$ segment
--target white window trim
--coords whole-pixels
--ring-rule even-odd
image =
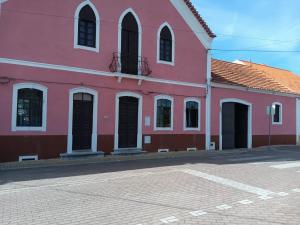
[[[141,149],[142,147],[142,132],[143,134],[142,127],[143,107],[143,98],[141,95],[131,92],[119,92],[121,93],[117,93],[115,103],[115,126],[114,145],[114,149],[115,151],[122,148],[119,148],[119,101],[121,97],[132,97],[137,98],[139,103],[138,108],[138,121],[137,140],[137,149]]]
[[[278,105],[280,106],[280,109],[279,122],[275,122],[274,119],[274,115],[276,114],[272,115],[272,125],[282,125],[283,123],[283,108],[282,103],[278,102],[273,102],[272,105],[272,107]]]
[[[134,16],[136,21],[138,25],[139,33],[138,53],[138,58],[140,62],[142,56],[142,28],[140,20],[138,16],[132,8],[129,8],[125,10],[121,15],[118,22],[118,54],[121,54],[122,44],[122,23],[125,16],[130,12]],[[119,63],[121,69],[122,67],[121,60],[119,56]],[[140,68],[138,72],[139,76],[141,73]],[[138,69],[141,66],[139,61],[138,67]],[[118,72],[120,72],[119,70]]]
[[[166,22],[164,22],[159,28],[157,34],[157,63],[159,64],[163,64],[175,66],[175,43],[176,45],[175,39],[175,35],[173,30],[171,26]],[[172,39],[172,61],[170,62],[165,61],[161,60],[160,59],[160,36],[162,29],[166,26],[167,26],[171,33]]]
[[[201,123],[200,125],[201,120],[200,115],[201,117],[201,102],[200,100],[196,98],[191,98],[191,97],[189,98],[185,98],[184,101],[184,118],[183,123],[184,131],[200,131],[201,129]],[[186,106],[187,102],[194,102],[198,103],[198,127],[196,128],[190,128],[186,126]]]
[[[84,93],[89,94],[93,96],[93,111],[92,140],[91,148],[92,152],[97,152],[97,148],[98,128],[98,122],[97,124],[98,118],[98,92],[95,90],[83,87],[79,87],[81,88],[75,88],[70,90],[69,93],[69,111],[68,130],[68,134],[67,151],[68,155],[73,153],[73,107],[74,95],[78,93]]]
[[[99,48],[100,42],[100,17],[98,13],[97,9],[93,3],[89,0],[85,1],[84,1],[77,7],[74,18],[74,48],[76,49],[89,50],[87,51],[99,52],[100,46]],[[96,48],[84,46],[78,44],[78,31],[79,15],[82,8],[86,6],[87,5],[89,5],[92,9],[94,12],[96,19]]]
[[[12,119],[11,124],[12,130],[13,132],[18,131],[40,131],[44,132],[46,131],[47,117],[47,100],[48,88],[39,84],[31,83],[18,83],[20,84],[16,84],[13,86],[12,113]],[[18,95],[18,91],[21,89],[26,89],[24,88],[35,89],[43,92],[43,97],[42,116],[42,126],[38,127],[23,127],[17,126],[17,109]]]
[[[173,111],[174,107],[174,98],[170,96],[164,95],[157,95],[159,96],[155,96],[154,107],[154,131],[173,131],[173,119],[174,115]],[[163,128],[165,127],[157,127],[157,101],[163,99],[170,100],[171,102],[171,126],[169,127]]]

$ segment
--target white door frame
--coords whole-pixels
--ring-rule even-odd
[[[73,151],[73,103],[74,95],[78,93],[85,93],[89,94],[93,96],[93,118],[92,137],[92,141],[91,148],[92,152],[97,152],[97,136],[98,138],[97,127],[98,107],[98,92],[92,89],[82,87],[78,88],[75,88],[70,90],[69,95],[69,111],[68,132],[68,136],[67,153],[72,155]]]
[[[141,95],[131,92],[121,92],[116,95],[115,116],[115,126],[114,145],[114,150],[118,150],[119,148],[119,133],[118,135],[119,127],[119,101],[120,97],[133,97],[138,99],[138,122],[137,141],[137,147],[135,148],[142,148],[142,115],[143,99]]]
[[[222,109],[223,103],[239,103],[248,106],[248,135],[247,142],[248,149],[251,149],[252,147],[252,104],[246,101],[240,99],[232,98],[227,98],[229,99],[224,99],[220,100],[219,120],[219,150],[223,150],[222,145]]]

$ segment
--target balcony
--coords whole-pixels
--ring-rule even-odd
[[[127,55],[123,54],[122,56],[120,53],[113,53],[112,61],[109,66],[110,71],[116,73],[120,73],[128,75],[144,76],[148,76],[152,73],[151,69],[150,69],[148,61],[146,57],[142,57]]]

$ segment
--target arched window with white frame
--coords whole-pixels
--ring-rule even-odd
[[[173,31],[170,25],[166,22],[162,24],[158,30],[157,37],[157,62],[165,64],[174,65],[175,61],[175,36]]]
[[[74,24],[74,48],[89,50],[99,52],[99,42],[100,22],[100,18],[96,8],[92,3],[91,1],[87,1],[83,2],[77,7],[75,15]]]
[[[46,131],[46,126],[47,104],[47,88],[43,86],[38,84],[28,83],[22,83],[14,85],[13,90],[12,127],[12,131]]]
[[[276,102],[275,101],[272,105],[272,113],[273,111],[272,120],[272,124],[275,125],[282,125],[282,111],[283,111],[282,107],[282,103]]]
[[[200,100],[195,98],[186,98],[184,101],[184,130],[200,130],[200,109],[201,105],[200,104]]]
[[[154,117],[154,130],[173,130],[173,107],[174,101],[172,97],[168,96],[161,95],[155,97]]]

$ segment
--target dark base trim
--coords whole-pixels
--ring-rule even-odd
[[[272,136],[271,137],[271,145],[296,145],[296,135],[274,135]],[[254,148],[258,147],[267,146],[269,145],[269,136],[267,135],[253,135],[252,138],[252,147]],[[219,136],[217,135],[215,135],[211,137],[211,141],[216,143],[216,149],[219,149]]]

